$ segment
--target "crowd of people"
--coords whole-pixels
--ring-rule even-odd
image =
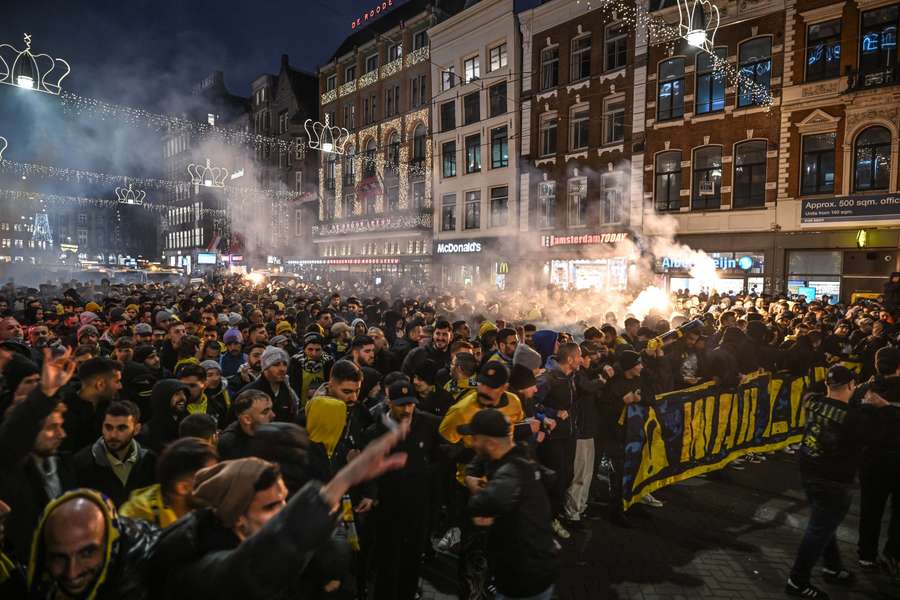
[[[219,277],[194,285],[50,284],[29,290],[8,285],[0,291],[0,597],[49,599],[164,598],[366,598],[411,600],[420,596],[421,565],[439,552],[457,557],[460,598],[551,599],[560,571],[560,550],[573,531],[604,515],[622,529],[636,526],[623,507],[624,413],[629,404],[650,404],[657,394],[711,380],[729,387],[761,369],[806,375],[816,367],[828,367],[823,389],[809,398],[807,431],[796,451],[812,513],[785,591],[802,597],[827,598],[810,580],[815,563],[824,557],[826,581],[847,585],[854,576],[841,562],[834,535],[847,510],[857,468],[862,492],[858,566],[896,574],[900,553],[900,437],[892,433],[900,421],[900,307],[894,294],[849,305],[765,295],[673,294],[670,306],[638,316],[600,310],[603,295],[547,289],[535,303],[523,292],[452,294],[331,284],[254,285],[238,276]],[[886,544],[879,548],[882,517],[889,502],[892,512]],[[751,454],[730,464],[736,470],[766,457]],[[638,510],[663,506],[648,493]]]

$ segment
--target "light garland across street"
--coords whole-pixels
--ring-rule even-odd
[[[0,189],[0,199],[6,202],[38,202],[42,204],[47,203],[76,203],[82,206],[109,208],[118,207],[124,205],[135,206],[147,210],[162,212],[180,207],[175,205],[151,203],[146,202],[139,204],[101,198],[53,194]],[[225,216],[226,210],[200,208],[201,215]]]

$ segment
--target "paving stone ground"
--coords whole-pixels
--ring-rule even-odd
[[[640,507],[632,517],[635,529],[621,529],[602,517],[592,521],[586,529],[577,532],[563,545],[563,570],[556,595],[559,600],[671,600],[688,599],[754,600],[785,599],[784,584],[808,518],[807,505],[800,485],[795,458],[779,452],[760,464],[747,465],[743,472],[730,469],[670,486],[653,494],[666,503],[663,508]],[[860,496],[856,490],[851,511],[837,534],[846,566],[856,571],[860,581],[851,589],[826,585],[816,573],[813,580],[836,600],[900,600],[900,582],[884,575],[860,573],[856,568],[856,546]],[[440,557],[425,567],[424,600],[448,600],[456,597],[455,565],[450,557]],[[604,507],[597,507],[598,516],[605,513]]]

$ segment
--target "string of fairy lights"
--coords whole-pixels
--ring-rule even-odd
[[[18,190],[0,189],[0,200],[7,201],[25,201],[42,204],[41,208],[45,209],[44,204],[73,203],[87,207],[112,208],[119,208],[125,206],[133,206],[147,211],[164,212],[182,207],[166,204],[144,202],[140,204],[101,198],[82,196],[66,195],[38,192],[30,192]],[[200,208],[201,215],[224,216],[227,211],[223,209]]]

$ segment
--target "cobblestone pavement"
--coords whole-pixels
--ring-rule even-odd
[[[632,517],[634,529],[623,529],[602,518],[594,518],[586,528],[576,532],[563,546],[563,570],[556,593],[558,600],[598,600],[627,599],[644,600],[715,599],[730,600],[785,599],[783,587],[809,515],[793,457],[778,452],[760,464],[748,464],[744,471],[729,469],[668,487],[653,494],[666,504],[661,508],[639,506]],[[837,534],[845,565],[856,572],[860,580],[850,589],[824,584],[816,571],[813,581],[836,599],[900,600],[900,582],[881,574],[865,574],[856,570],[856,548],[859,501],[857,490],[851,511]],[[423,599],[444,600],[455,597],[455,564],[449,557],[440,557],[426,566]],[[606,513],[604,506],[597,506],[598,517]]]

